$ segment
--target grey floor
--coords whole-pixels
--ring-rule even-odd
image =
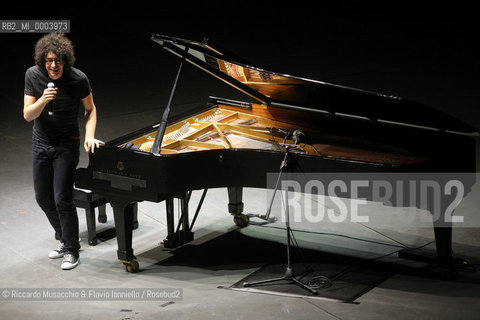
[[[159,263],[173,254],[162,248],[161,242],[166,235],[165,208],[163,203],[139,203],[139,228],[133,232],[133,246],[140,265],[140,273],[124,272],[116,254],[116,238],[107,239],[94,246],[88,245],[84,210],[78,209],[81,237],[81,264],[72,271],[61,271],[59,260],[49,260],[47,254],[57,245],[48,222],[34,200],[31,173],[31,124],[25,122],[21,115],[24,71],[31,65],[31,54],[36,35],[1,35],[3,60],[2,71],[10,77],[1,80],[0,93],[2,116],[0,120],[0,234],[2,263],[0,267],[0,319],[432,319],[477,319],[480,312],[480,275],[475,265],[469,273],[464,267],[456,280],[442,280],[411,273],[397,273],[351,303],[342,303],[313,298],[288,297],[224,289],[258,269],[250,263],[227,263],[209,269],[196,265],[167,266]],[[259,66],[271,70],[410,98],[449,112],[478,128],[478,50],[471,47],[475,33],[469,20],[461,20],[454,9],[451,15],[429,16],[432,20],[427,24],[421,12],[408,19],[401,13],[393,17],[379,9],[371,10],[332,2],[317,12],[314,20],[300,9],[285,8],[272,22],[270,7],[265,6],[250,13],[260,21],[246,30],[244,23],[234,24],[218,10],[209,18],[192,9],[190,19],[179,24],[178,17],[162,7],[144,17],[136,17],[135,24],[112,24],[131,13],[113,11],[111,21],[98,14],[86,19],[80,15],[72,17],[72,37],[76,44],[77,66],[88,74],[92,83],[99,112],[98,138],[109,140],[157,121],[168,96],[178,62],[149,43],[149,32],[156,32],[198,40],[209,35]],[[425,245],[433,241],[433,229],[423,226],[402,225],[400,220],[373,228],[354,223],[332,224],[313,224],[301,219],[292,226],[309,232],[297,232],[297,238],[302,247],[352,257],[371,259],[396,251],[398,242],[413,247]],[[182,289],[182,298],[150,301],[125,299],[115,301],[102,299],[49,301],[13,300],[6,295],[21,288],[112,288],[121,289],[149,288]],[[454,251],[457,257],[474,264],[480,263],[480,238],[478,217],[479,183],[455,211],[472,222],[454,229]],[[210,190],[194,229],[197,245],[236,229],[227,210],[226,189]],[[190,107],[205,100],[209,94],[235,98],[231,90],[187,67],[176,95],[175,106]],[[244,194],[245,212],[262,214],[266,211],[268,195],[264,190],[246,189]],[[249,238],[285,242],[282,230],[251,225],[239,231]],[[381,215],[388,211],[394,218],[426,215],[422,211],[402,208],[392,209],[373,203],[364,208],[364,214]],[[399,259],[395,253],[380,260],[415,270],[423,265]],[[112,209],[107,206],[108,223],[96,225],[99,232],[113,228]],[[192,196],[192,212],[201,194],[196,190]],[[88,166],[88,157],[82,152],[80,167]],[[282,18],[288,17],[289,23],[279,23]],[[103,52],[112,52],[105,60]]]
[[[0,149],[9,151],[1,156],[1,188],[0,239],[3,244],[0,250],[2,257],[0,287],[5,291],[24,288],[88,288],[96,290],[103,288],[124,289],[128,288],[181,289],[183,294],[180,300],[133,301],[128,299],[111,301],[100,298],[78,301],[74,299],[29,301],[6,299],[0,301],[1,319],[63,319],[66,313],[73,319],[148,319],[159,318],[192,319],[376,319],[386,318],[393,319],[475,319],[479,311],[480,276],[478,272],[461,272],[459,279],[446,281],[406,274],[396,274],[351,303],[342,303],[313,298],[287,297],[249,292],[241,292],[218,288],[230,286],[258,268],[247,263],[205,268],[193,265],[165,266],[157,263],[172,255],[163,249],[161,242],[166,235],[165,210],[163,203],[140,203],[138,212],[139,228],[133,232],[133,246],[140,265],[140,273],[125,273],[116,255],[116,238],[108,239],[95,246],[88,246],[84,210],[79,210],[82,251],[80,265],[72,271],[61,271],[59,260],[48,260],[47,253],[57,245],[46,219],[35,203],[31,182],[30,147],[30,125],[19,123],[0,140]],[[429,243],[433,238],[431,228],[406,226],[382,226],[380,234],[358,224],[311,224],[301,221],[292,223],[293,228],[317,232],[317,234],[299,232],[296,236],[303,247],[355,257],[372,258],[396,251],[394,240],[414,247]],[[194,230],[196,239],[194,243],[202,243],[235,229],[231,216],[227,212],[227,193],[223,188],[209,191]],[[480,261],[479,233],[477,228],[456,228],[454,235],[456,255],[474,264]],[[265,213],[268,195],[264,190],[245,189],[245,213]],[[240,231],[249,237],[284,242],[284,234],[281,230],[254,226],[249,226]],[[479,208],[474,199],[467,198],[458,210],[467,215]],[[114,227],[111,208],[107,206],[108,222],[97,226],[98,232]],[[104,126],[110,130],[125,119],[120,116],[103,120]],[[382,260],[394,264],[399,263],[414,268],[418,266],[391,255]],[[369,214],[381,213],[388,208],[372,204],[367,209]],[[200,196],[197,190],[192,196],[192,211]],[[367,240],[375,240],[392,246],[370,244]],[[84,166],[89,162],[83,154],[80,166]],[[148,112],[137,117],[138,121],[148,116]],[[323,233],[344,235],[348,238]]]

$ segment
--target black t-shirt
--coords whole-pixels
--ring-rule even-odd
[[[74,138],[80,137],[78,122],[79,107],[82,99],[88,96],[91,92],[91,88],[87,76],[81,71],[75,68],[64,69],[63,75],[58,79],[54,81],[50,79],[46,71],[36,66],[32,66],[26,71],[25,78],[25,95],[34,96],[37,100],[41,97],[49,82],[53,82],[58,89],[56,98],[45,107],[41,115],[34,120],[34,126],[33,131],[35,136],[48,141],[63,141]],[[53,115],[49,115],[49,111],[53,111]]]

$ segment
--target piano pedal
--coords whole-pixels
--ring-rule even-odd
[[[134,273],[139,271],[139,264],[137,260],[135,259],[131,260],[121,260],[123,264],[123,269],[127,272],[129,272]]]

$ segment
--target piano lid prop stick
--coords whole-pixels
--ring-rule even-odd
[[[154,155],[159,155],[161,151],[161,144],[165,131],[170,111],[171,104],[176,90],[176,88],[183,65],[185,61],[185,57],[182,57],[176,76],[167,106],[164,111],[160,125],[157,131],[157,134],[151,149],[151,153],[156,154]],[[188,48],[186,46],[185,51],[188,51]]]

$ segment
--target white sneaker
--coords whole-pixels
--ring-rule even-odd
[[[61,242],[60,242],[57,248],[51,251],[48,256],[50,259],[54,259],[61,258],[64,256],[64,244]]]
[[[67,253],[65,255],[64,253],[63,262],[62,260],[61,268],[64,270],[70,270],[74,268],[78,265],[80,261],[78,257],[77,259],[73,254]]]

